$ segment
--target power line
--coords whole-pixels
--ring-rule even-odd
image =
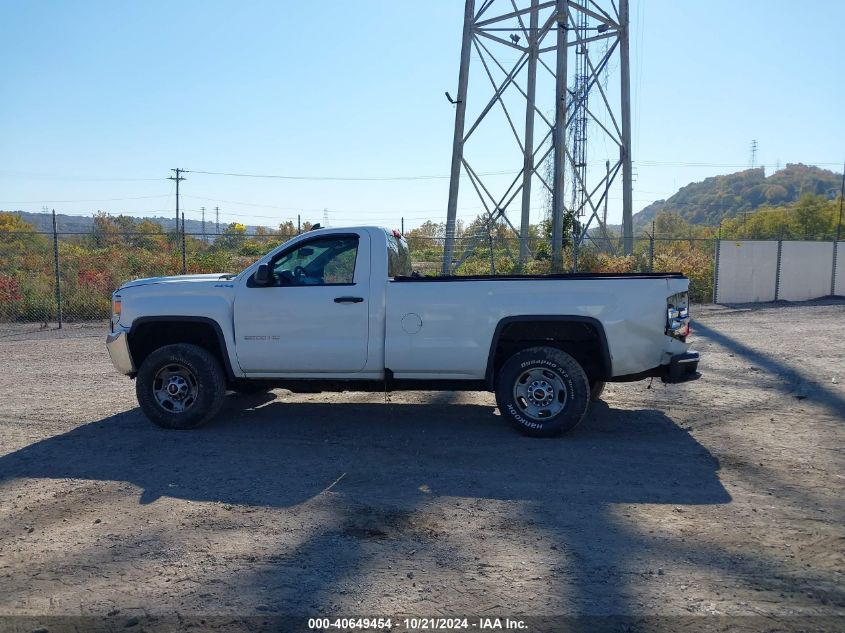
[[[273,205],[240,201],[228,200],[198,196],[183,195],[182,197],[191,199],[218,202],[237,205],[276,209],[283,211],[299,211],[306,212],[321,213],[324,208],[282,207]],[[430,209],[393,209],[381,211],[372,209],[359,210],[341,209],[332,209],[337,213],[374,213],[381,212],[395,215],[405,213],[441,213],[443,209],[441,207]],[[484,209],[480,204],[475,206],[459,207],[459,210],[469,210]],[[275,217],[273,216],[262,216],[265,217]]]
[[[59,176],[53,175],[22,172],[0,171],[0,177],[12,177],[20,179],[52,180],[84,182],[110,182],[161,181],[163,178],[146,178],[134,177],[126,178],[122,177],[104,178],[90,178],[71,176]]]
[[[17,201],[0,201],[3,204],[30,204],[53,203],[71,203],[94,202],[121,201],[130,200],[153,199],[170,197],[168,193],[164,195],[155,195],[117,198],[99,199],[87,199],[65,200],[39,200]]]
[[[196,170],[181,170],[186,173],[237,177],[309,181],[405,181],[449,179],[450,175],[426,175],[404,176],[304,176],[257,174],[226,172],[201,171]],[[519,172],[512,170],[505,170],[479,173],[479,175],[491,176],[500,175],[512,175]]]

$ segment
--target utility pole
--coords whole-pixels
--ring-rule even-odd
[[[219,212],[219,206],[215,206],[216,220],[216,234],[219,235],[220,233]]]
[[[167,178],[176,182],[176,222],[175,229],[178,236],[179,231],[180,213],[179,209],[180,201],[180,182],[186,179],[180,175],[186,171],[186,170],[179,168],[171,169],[176,175]]]
[[[298,214],[297,217],[297,235],[301,234],[301,214]]]
[[[183,211],[181,215],[182,231],[181,239],[182,259],[182,275],[187,274],[186,259],[186,246],[185,223],[185,216]]]
[[[207,209],[203,206],[201,207],[202,217],[202,230],[203,240],[205,243],[206,239],[206,232],[205,213],[205,209]]]
[[[837,226],[836,240],[840,242],[841,234],[842,223],[843,207],[843,198],[845,198],[845,164],[843,167],[843,174],[841,190],[840,196],[839,215]]]
[[[403,237],[405,233],[404,224],[404,217],[401,218],[400,231],[400,233]]]
[[[57,223],[55,209],[52,209],[52,222],[53,236],[54,258],[55,293],[57,312],[58,329],[62,329],[63,318],[61,292],[61,284],[58,241]]]

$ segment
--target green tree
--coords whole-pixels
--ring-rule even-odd
[[[246,238],[246,225],[237,222],[229,224],[215,241],[214,246],[218,249],[238,250],[244,242]]]

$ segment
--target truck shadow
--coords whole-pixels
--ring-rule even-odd
[[[401,503],[436,496],[456,496],[511,500],[545,500],[552,485],[559,499],[577,498],[597,503],[724,503],[731,499],[718,480],[718,461],[688,433],[658,410],[615,410],[597,402],[582,425],[567,437],[544,440],[521,437],[486,406],[454,404],[329,404],[268,401],[263,406],[244,409],[241,400],[232,398],[218,420],[203,429],[185,432],[164,431],[153,426],[135,409],[85,425],[31,445],[0,458],[0,482],[16,478],[67,478],[127,482],[144,489],[139,501],[146,504],[164,495],[189,500],[278,507],[295,506],[319,494],[343,476],[342,491],[360,498]]]
[[[243,603],[263,603],[276,613],[318,613],[338,602],[340,593],[351,599],[374,567],[406,560],[408,550],[420,548],[423,566],[447,561],[456,576],[483,572],[484,558],[429,515],[430,509],[459,500],[468,504],[486,500],[510,502],[487,515],[502,524],[500,532],[487,532],[489,547],[513,547],[514,533],[555,546],[545,561],[567,585],[544,589],[557,613],[627,613],[626,583],[616,573],[651,547],[639,532],[620,521],[611,504],[723,505],[732,499],[718,479],[719,462],[687,432],[658,410],[616,410],[598,402],[580,427],[566,438],[543,440],[521,437],[486,406],[455,404],[324,404],[252,399],[247,404],[231,398],[218,421],[196,432],[168,432],[152,427],[136,408],[39,442],[0,458],[0,483],[18,478],[69,478],[130,483],[143,489],[138,502],[145,505],[165,496],[194,501],[285,508],[315,500],[331,508],[332,518],[293,548],[280,542],[278,555],[272,562],[229,570],[222,582]],[[431,594],[431,604],[446,603],[454,613],[474,613],[480,597],[474,589],[458,594]],[[527,608],[508,587],[492,580],[484,589],[491,601],[518,612]],[[409,610],[400,590],[395,600]]]

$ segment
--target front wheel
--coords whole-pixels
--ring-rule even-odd
[[[579,363],[567,353],[552,347],[533,347],[518,352],[505,362],[498,374],[496,398],[500,412],[521,432],[527,435],[541,437],[554,436],[571,430],[580,422],[586,412],[590,398],[590,387],[587,377]]]
[[[136,395],[140,406],[145,415],[158,426],[169,429],[192,429],[200,426],[216,414],[223,404],[225,393],[225,380],[221,366],[213,355],[199,346],[188,344],[172,344],[155,350],[143,362],[136,378]]]

